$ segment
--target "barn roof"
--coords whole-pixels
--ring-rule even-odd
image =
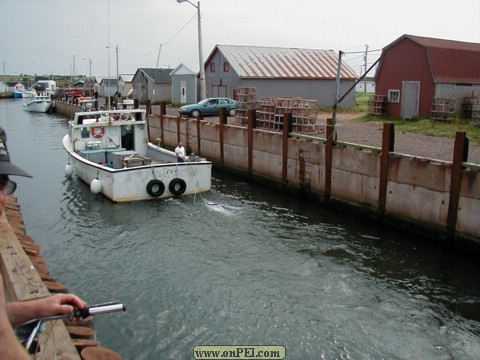
[[[120,73],[119,78],[121,78],[126,82],[132,82],[133,80],[134,74],[121,74]]]
[[[181,62],[170,74],[170,76],[174,75],[175,74],[186,75],[184,74],[193,75],[191,74],[195,75],[197,74]]]
[[[106,86],[116,86],[117,84],[117,79],[115,78],[103,78],[102,80],[101,78],[100,84],[104,84]]]
[[[416,36],[412,35],[404,35],[383,49],[384,54],[390,48],[406,38],[424,47],[429,60],[432,76],[435,82],[456,83],[480,83],[480,43],[473,43],[440,39]]]
[[[287,79],[336,79],[338,63],[338,54],[331,50],[306,49],[251,46],[221,45],[217,45],[209,56],[206,62],[208,64],[215,54],[219,51],[229,63],[230,67],[242,78],[264,78]],[[344,62],[342,62],[341,79],[357,79],[356,73]]]
[[[159,68],[139,68],[136,73],[140,72],[147,76],[156,83],[171,83],[171,78],[170,73],[171,73],[173,69]]]

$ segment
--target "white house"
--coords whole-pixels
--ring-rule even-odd
[[[4,83],[6,82],[0,81],[0,93],[3,93],[8,92],[8,84]]]
[[[117,91],[118,82],[116,78],[104,78],[100,81],[99,96],[102,97],[113,97]]]
[[[133,87],[133,80],[134,74],[120,74],[118,79],[119,85],[119,92],[122,98],[123,97],[127,97]]]

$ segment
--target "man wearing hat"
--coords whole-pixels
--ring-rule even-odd
[[[87,305],[83,300],[72,294],[57,294],[44,298],[19,302],[6,302],[5,299],[3,278],[0,272],[0,360],[7,359],[31,359],[26,351],[21,345],[12,327],[30,320],[62,314],[69,314],[73,312],[72,304],[76,307],[83,308]],[[7,147],[7,137],[4,129],[0,127],[0,216],[2,216],[7,200],[7,196],[15,192],[17,185],[14,181],[9,179],[9,175],[29,177],[33,176],[11,163]]]

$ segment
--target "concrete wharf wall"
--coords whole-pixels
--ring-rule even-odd
[[[204,120],[169,116],[150,117],[150,140],[155,143],[161,142],[166,147],[175,147],[178,141],[182,141],[189,152],[193,152],[212,161],[216,166],[290,191],[306,193],[328,204],[335,205],[349,211],[359,212],[380,221],[411,230],[437,240],[447,242],[455,246],[480,250],[480,165],[464,162],[467,157],[468,140],[463,133],[456,133],[454,161],[450,162],[394,153],[394,124],[385,124],[381,148],[334,141],[333,124],[328,125],[325,138],[296,134],[288,131],[288,124],[284,124],[284,132],[255,129],[255,112],[251,111],[247,127],[228,125],[225,116],[217,125]]]
[[[334,141],[334,127],[332,123],[327,126],[325,138],[289,132],[288,113],[284,120],[283,132],[256,129],[255,110],[249,111],[248,126],[228,125],[226,115],[221,113],[219,124],[200,119],[166,116],[165,105],[161,104],[160,117],[149,115],[149,131],[150,141],[173,149],[179,141],[183,142],[189,152],[193,152],[213,162],[215,166],[261,182],[272,184],[283,190],[306,193],[329,205],[333,205],[349,211],[359,212],[380,221],[420,233],[425,236],[448,243],[456,247],[472,248],[479,253],[480,247],[480,165],[464,162],[468,157],[468,140],[463,132],[457,134],[452,162],[401,154],[394,151],[394,124],[384,124],[382,148]],[[57,111],[74,113],[75,106],[70,104],[61,104]]]

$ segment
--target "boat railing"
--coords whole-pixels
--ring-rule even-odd
[[[130,110],[126,109],[120,110],[96,111],[79,112],[75,113],[75,117],[73,121],[73,125],[91,125],[101,123],[112,125],[119,121],[124,122],[131,123],[135,123],[139,122],[144,123],[146,122],[145,116],[146,112],[144,109],[134,109]]]

